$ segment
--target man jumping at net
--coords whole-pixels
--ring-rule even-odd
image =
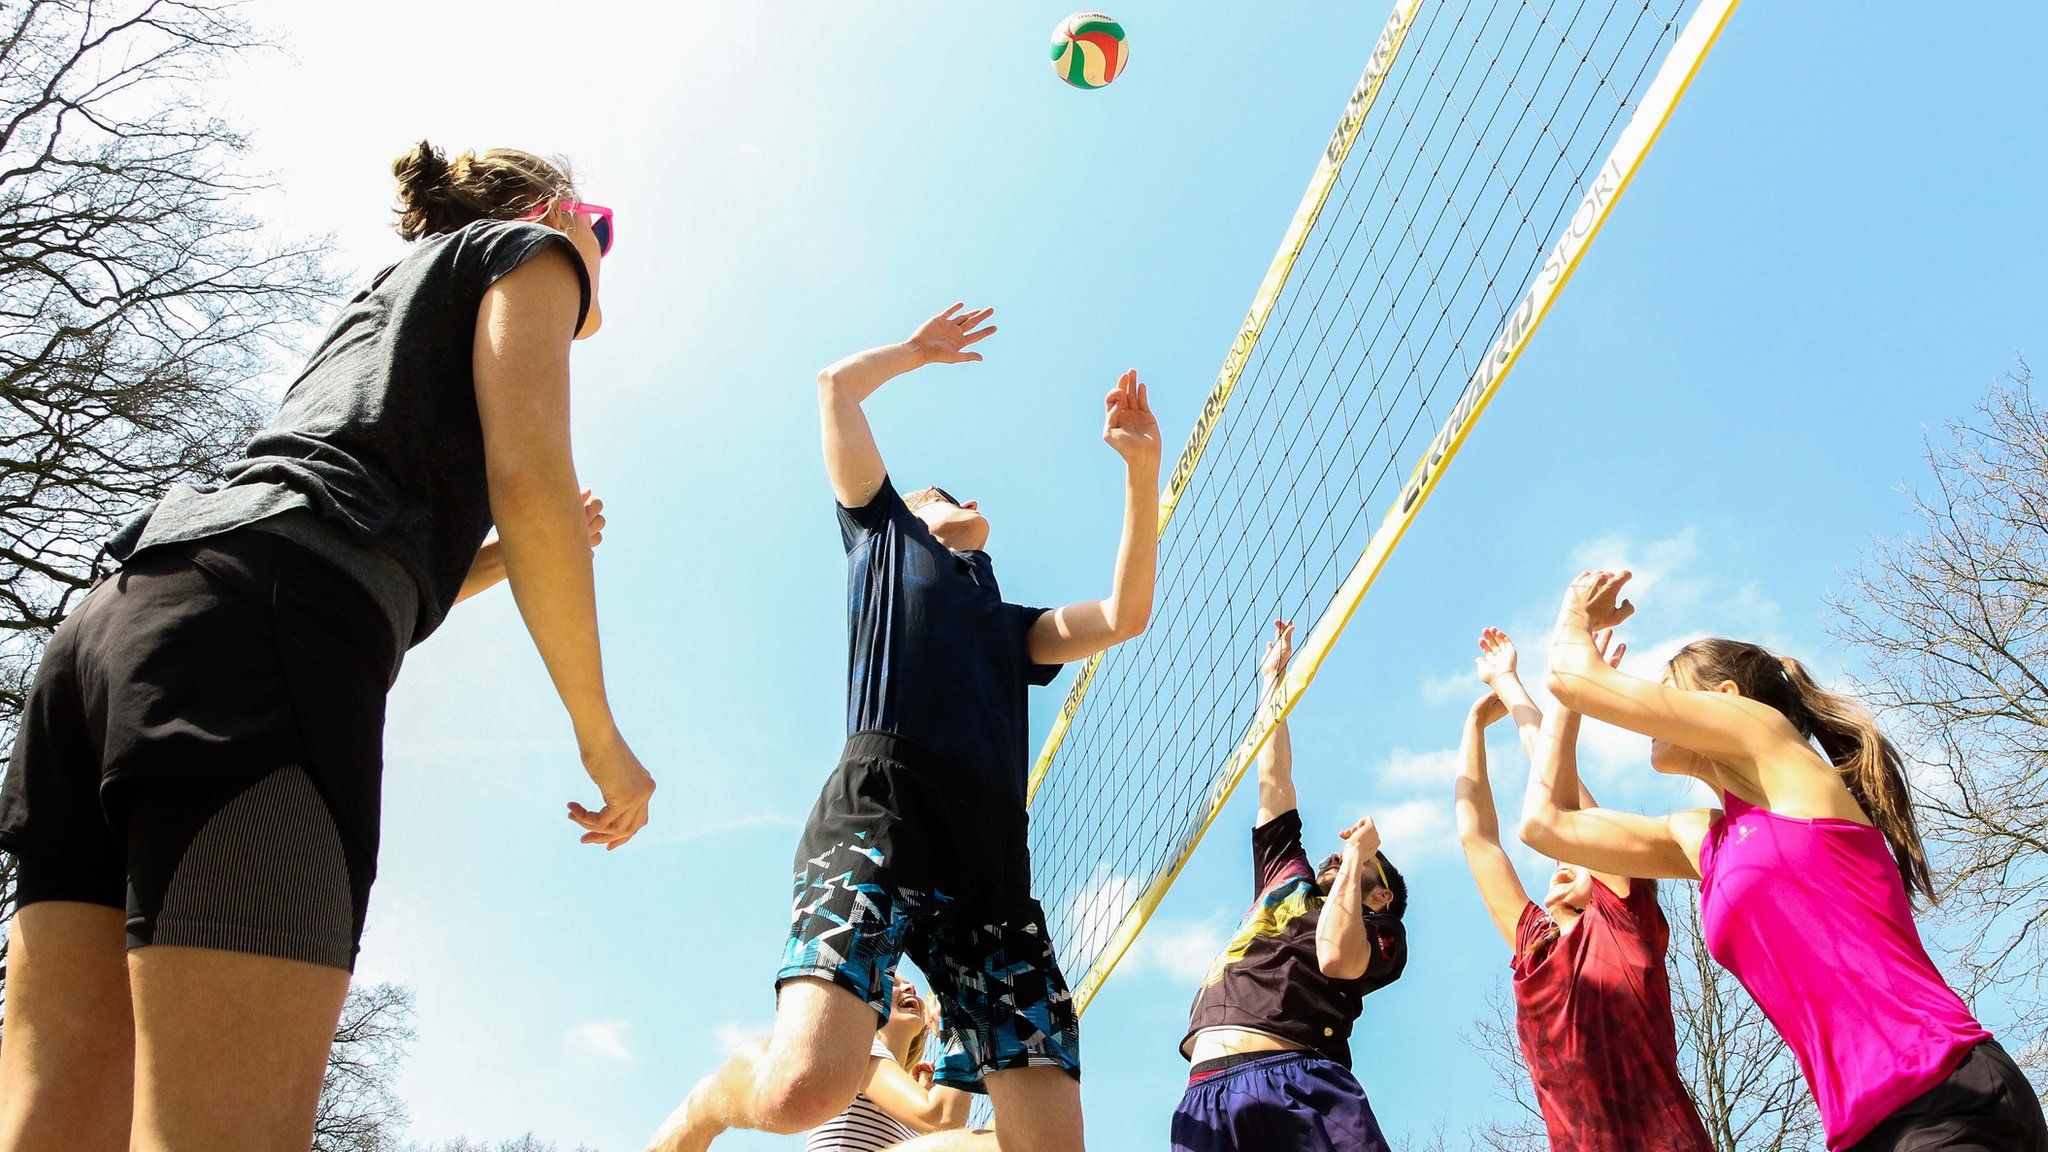
[[[984,547],[990,530],[975,504],[930,487],[903,499],[892,486],[861,404],[887,381],[928,364],[976,362],[992,310],[965,311],[957,304],[921,325],[908,341],[855,354],[819,375],[825,456],[849,564],[849,740],[810,817],[795,859],[793,922],[777,981],[777,1009],[772,1038],[743,1048],[692,1090],[651,1146],[655,1152],[697,1152],[728,1127],[794,1133],[824,1122],[845,1109],[861,1086],[878,1020],[886,1019],[894,969],[905,952],[924,970],[942,1004],[944,1025],[937,1083],[991,1095],[1005,1152],[1078,1152],[1083,1147],[1076,1017],[1030,882],[1025,795],[1028,754],[1027,686],[1048,684],[1060,666],[1141,634],[1149,618],[1154,590],[1160,437],[1143,385],[1128,371],[1106,397],[1103,438],[1125,462],[1122,533],[1109,597],[1047,611],[1004,601]]]
[[[1195,998],[1181,1054],[1192,1062],[1190,1082],[1171,1122],[1174,1152],[1390,1152],[1363,1090],[1350,1070],[1349,1037],[1365,996],[1397,980],[1406,964],[1406,882],[1379,851],[1380,835],[1369,817],[1340,833],[1343,849],[1316,868],[1303,847],[1287,725],[1282,719],[1258,756],[1259,807],[1252,835],[1256,899],[1229,945],[1213,964]],[[1282,686],[1292,650],[1293,624],[1279,620],[1261,665],[1262,705]]]

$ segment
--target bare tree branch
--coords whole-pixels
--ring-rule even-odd
[[[1831,630],[1862,652],[1867,668],[1863,687],[1914,760],[1916,798],[1944,888],[1935,921],[1964,943],[1950,965],[1979,1011],[2004,1015],[1997,1029],[2036,1081],[2048,1087],[2048,863],[2048,582],[2048,417],[2035,395],[2025,362],[1994,387],[1973,416],[1927,439],[1928,492],[1908,494],[1914,530],[1871,547],[1834,603]]]
[[[247,141],[207,109],[203,84],[261,42],[231,4],[163,0],[18,0],[0,6],[0,743],[11,745],[31,676],[49,635],[93,581],[101,543],[124,518],[176,483],[209,481],[237,454],[270,404],[259,386],[282,367],[336,288],[313,243],[278,242],[246,211],[247,193],[260,185],[242,169]],[[13,863],[0,860],[0,923],[7,919],[13,896]],[[6,937],[0,934],[0,989],[4,989]]]
[[[1682,1076],[1695,1101],[1715,1152],[1819,1152],[1823,1145],[1818,1113],[1788,1049],[1746,991],[1710,958],[1700,931],[1696,885],[1665,884],[1659,894],[1672,928],[1668,959]],[[1498,1095],[1512,1105],[1509,1119],[1474,1127],[1468,1134],[1470,1147],[1488,1152],[1540,1152],[1549,1145],[1519,1042],[1512,999],[1497,989],[1466,1038],[1496,1075]]]

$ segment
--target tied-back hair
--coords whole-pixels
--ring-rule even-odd
[[[397,231],[408,241],[457,230],[480,219],[518,219],[552,202],[576,198],[573,181],[564,164],[516,149],[490,149],[480,154],[467,151],[450,160],[442,150],[423,140],[393,162],[392,170],[398,184]]]
[[[1899,752],[1880,730],[1871,711],[1851,697],[1821,687],[1798,660],[1776,655],[1758,645],[1715,637],[1690,643],[1671,659],[1670,669],[1688,683],[1705,688],[1726,681],[1734,682],[1743,696],[1774,707],[1825,754],[1850,792],[1887,841],[1907,889],[1931,902],[1934,898],[1932,878],[1911,801],[1910,791]]]

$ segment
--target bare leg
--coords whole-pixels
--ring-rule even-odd
[[[1080,1086],[1078,1080],[1057,1067],[1034,1067],[990,1072],[985,1081],[995,1108],[996,1133],[1004,1152],[1083,1152],[1084,1144]]]
[[[328,1052],[349,983],[347,971],[303,962],[208,949],[155,945],[128,954],[136,1024],[136,1092],[132,1152],[303,1152],[311,1142],[315,1112]]]
[[[1057,1067],[1035,1067],[991,1072],[985,1079],[995,1110],[995,1130],[938,1132],[894,1145],[889,1152],[1084,1152],[1079,1082]]]
[[[772,1038],[738,1049],[717,1072],[699,1082],[649,1145],[649,1152],[703,1152],[717,1135],[731,1127],[790,1134],[816,1127],[839,1114],[852,1102],[868,1071],[867,1057],[878,1023],[874,1009],[848,990],[823,979],[797,978],[782,985]]]
[[[9,956],[4,1045],[0,1045],[0,1152],[127,1152],[135,1056],[125,952],[124,912],[102,905],[65,901],[41,901],[20,909],[13,921]]]

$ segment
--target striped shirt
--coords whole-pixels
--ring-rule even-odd
[[[864,1094],[859,1094],[845,1112],[810,1132],[806,1140],[805,1152],[877,1152],[914,1137],[916,1133],[886,1113]],[[896,1059],[878,1034],[871,1048],[871,1057],[892,1061]]]

